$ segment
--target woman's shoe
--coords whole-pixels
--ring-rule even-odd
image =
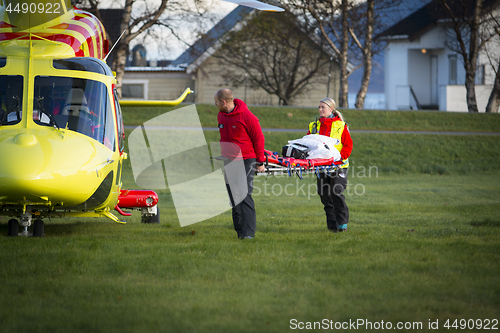
[[[339,225],[338,231],[341,232],[347,231],[347,224],[342,224],[344,225]]]

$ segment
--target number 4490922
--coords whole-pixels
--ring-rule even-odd
[[[485,330],[489,329],[498,330],[498,319],[476,319],[478,320],[470,319],[469,320],[463,319],[459,319],[461,320],[455,319],[452,323],[449,318],[443,326],[448,329],[481,329]]]
[[[42,14],[61,14],[61,3],[37,3],[39,4],[33,3],[16,3],[13,9],[13,3],[9,3],[6,9],[8,13],[16,12],[17,13],[25,13],[23,14],[29,13],[33,14],[37,13]]]

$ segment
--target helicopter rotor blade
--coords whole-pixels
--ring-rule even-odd
[[[272,11],[279,12],[284,11],[284,9],[279,7],[264,3],[259,1],[249,0],[222,0],[224,1],[234,3],[240,5],[249,7],[265,11]]]

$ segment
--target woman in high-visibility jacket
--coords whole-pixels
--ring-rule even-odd
[[[352,151],[353,145],[349,130],[340,112],[335,109],[336,105],[335,101],[331,98],[323,98],[319,104],[319,111],[320,119],[309,124],[309,130],[308,134],[315,134],[328,136],[339,140],[339,144],[335,146],[340,153],[343,164],[336,171],[329,174],[321,173],[317,181],[317,189],[325,210],[328,230],[335,232],[339,231],[341,232],[346,231],[349,220],[349,211],[345,201],[344,192],[347,186],[347,179],[349,162],[348,159]]]

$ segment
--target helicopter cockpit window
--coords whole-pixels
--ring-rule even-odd
[[[0,57],[0,68],[1,68],[6,66],[6,60],[8,60],[4,57]]]
[[[0,126],[11,125],[17,124],[21,121],[22,117],[23,84],[23,76],[7,75],[0,75]]]
[[[43,126],[52,126],[56,128],[64,128],[81,133],[94,139],[103,144],[110,149],[115,150],[116,148],[113,121],[113,112],[107,88],[105,84],[101,82],[92,80],[68,77],[40,76],[36,76],[35,81],[33,115],[34,122]]]

